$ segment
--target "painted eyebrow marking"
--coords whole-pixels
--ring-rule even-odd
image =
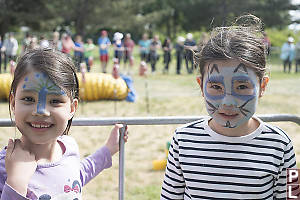
[[[234,69],[234,73],[235,73],[240,69],[238,68],[242,68],[245,73],[248,74],[248,72],[246,66],[242,63],[241,63]]]
[[[238,83],[250,83],[250,81],[248,80],[234,80]]]
[[[212,74],[214,70],[218,73],[220,73],[218,67],[218,65],[217,64],[213,64],[213,65],[210,71],[210,74]]]
[[[223,83],[224,79],[222,76],[210,76],[208,80],[209,83]]]
[[[49,91],[48,94],[51,95],[59,95],[57,96],[61,95],[65,95],[66,93],[62,90],[60,91]]]

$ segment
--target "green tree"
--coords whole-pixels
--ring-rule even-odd
[[[43,30],[42,22],[52,18],[51,12],[47,8],[47,0],[21,0],[23,1],[15,0],[0,0],[0,6],[1,10],[0,15],[0,35],[5,35],[3,34],[9,31],[14,31],[18,30],[20,26],[28,26],[35,30]]]
[[[262,18],[267,27],[283,28],[292,22],[288,10],[297,9],[297,6],[292,5],[290,0],[260,0],[252,1],[230,0],[135,0],[21,0],[0,0],[0,34],[10,31],[18,30],[18,27],[25,25],[30,27],[34,31],[47,31],[55,29],[58,26],[68,26],[75,33],[82,35],[94,35],[98,34],[99,30],[104,28],[112,32],[117,31],[126,32],[130,32],[139,37],[145,30],[150,33],[159,32],[174,38],[180,32],[208,30],[215,26],[225,25],[236,17],[246,13],[252,13]]]

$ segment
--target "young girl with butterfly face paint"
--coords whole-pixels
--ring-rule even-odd
[[[21,134],[20,139],[9,140],[8,145],[0,153],[0,192],[1,200],[6,200],[41,199],[45,200],[60,199],[81,199],[82,187],[103,170],[112,166],[112,156],[119,150],[118,137],[121,124],[115,125],[105,145],[89,156],[80,161],[78,146],[74,139],[67,135],[71,125],[73,117],[77,109],[79,96],[79,88],[78,81],[72,60],[62,53],[49,49],[35,49],[26,53],[20,58],[14,74],[14,79],[11,86],[10,101],[10,111],[14,114],[15,120],[15,124]],[[127,130],[123,139],[127,140]]]
[[[218,27],[212,31],[210,39],[203,47],[201,51],[194,55],[200,69],[200,77],[197,78],[209,117],[184,125],[176,130],[170,147],[167,165],[161,193],[161,199],[260,199],[286,199],[286,169],[296,167],[296,161],[291,140],[285,132],[279,128],[262,121],[254,115],[259,98],[262,97],[269,79],[265,74],[266,68],[266,53],[261,30],[261,21],[253,15],[239,17],[238,22],[248,22],[241,25],[235,24],[229,27]]]

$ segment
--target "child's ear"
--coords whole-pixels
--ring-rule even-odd
[[[78,99],[73,99],[73,102],[71,104],[70,119],[73,117],[74,117],[76,111],[78,107]]]
[[[14,115],[15,115],[15,98],[13,94],[11,93],[10,97],[9,95],[10,101],[10,108]]]
[[[202,96],[204,96],[203,91],[203,86],[202,77],[201,76],[197,76],[196,78],[197,82],[199,85],[201,90]]]
[[[269,77],[268,76],[264,76],[262,79],[260,87],[260,90],[259,97],[262,97],[266,89],[267,85],[269,81]]]

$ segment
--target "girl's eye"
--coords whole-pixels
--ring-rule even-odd
[[[237,89],[242,89],[240,90],[244,89],[248,89],[248,86],[246,85],[239,85],[238,87],[237,85]]]
[[[212,88],[216,90],[222,90],[222,87],[216,84],[212,84],[211,87]]]
[[[58,104],[63,102],[58,99],[53,99],[49,101],[51,102],[49,103],[54,104]]]
[[[224,94],[225,90],[224,85],[222,83],[218,82],[208,82],[206,89],[207,94],[214,96],[219,96]]]
[[[30,97],[26,97],[22,98],[22,100],[28,103],[33,102],[35,102],[34,98]]]

